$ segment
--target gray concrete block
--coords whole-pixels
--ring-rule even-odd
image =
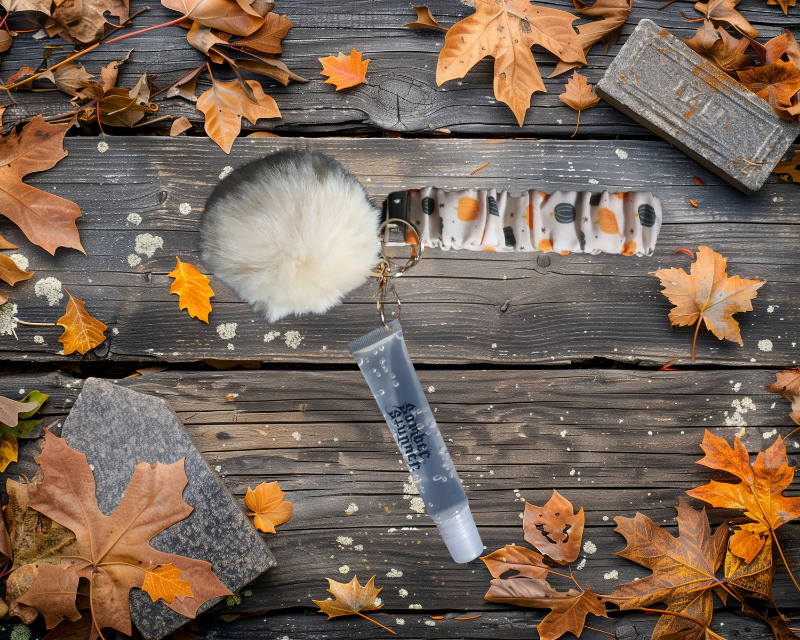
[[[769,105],[693,51],[674,36],[645,18],[639,24],[595,88],[602,98],[683,151],[700,163],[745,193],[753,193],[761,187],[794,140],[800,133],[800,123],[784,121],[777,116]]]
[[[182,498],[195,510],[186,518],[152,537],[151,546],[162,551],[208,561],[218,578],[234,593],[276,563],[262,538],[220,482],[193,444],[176,415],[164,400],[120,387],[109,381],[88,379],[63,427],[62,435],[70,446],[84,453],[94,472],[98,505],[103,514],[111,514],[122,498],[137,464],[143,461],[171,464],[185,457],[185,470],[189,481]],[[173,611],[160,600],[154,603],[144,591],[132,589],[130,593],[131,618],[146,640],[159,640],[187,622],[187,618]],[[203,612],[221,599],[215,599],[204,604],[197,613]]]

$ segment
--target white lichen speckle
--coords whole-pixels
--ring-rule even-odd
[[[588,554],[591,555],[597,552],[597,546],[591,541],[587,540],[584,544],[583,547],[583,551]]]
[[[270,331],[264,335],[264,342],[267,343],[273,341],[273,340],[281,335],[280,332],[276,331]]]
[[[363,544],[358,544],[353,547],[356,551],[363,551]]]
[[[394,568],[391,568],[389,572],[386,573],[386,577],[389,578],[399,578],[403,576],[403,572]],[[405,590],[400,590],[403,591]],[[407,596],[407,591],[406,594]],[[404,597],[406,596],[401,596]]]
[[[769,313],[773,313],[776,307],[773,305],[769,305],[767,308],[767,312]]]
[[[18,319],[16,316],[18,309],[17,305],[11,302],[7,302],[0,307],[0,335],[11,335],[18,325]]]
[[[345,512],[348,515],[352,515],[357,512],[358,512],[359,508],[354,502],[351,502],[346,509]]]
[[[424,619],[424,624],[428,626],[436,626],[436,622],[435,621],[430,619],[426,619],[425,621]]]
[[[142,218],[140,214],[133,212],[127,216],[127,221],[131,224],[137,226],[142,223]]]
[[[54,277],[48,277],[37,281],[34,288],[35,294],[39,297],[46,297],[49,306],[55,306],[62,299],[64,295],[62,291],[62,283]]]
[[[229,343],[227,344],[227,348],[230,352],[231,351],[235,350],[235,347],[233,343]]]
[[[422,609],[422,605],[420,604],[410,604],[408,608],[411,609]]]
[[[37,344],[44,344],[44,337],[40,335],[35,335],[34,338],[34,342]]]
[[[339,573],[344,574],[345,574],[349,573],[350,569],[348,565],[343,565],[339,567]]]
[[[583,570],[586,565],[587,561],[586,557],[585,559],[584,557],[576,567],[577,570]]]
[[[777,435],[777,429],[773,429],[772,431],[768,431],[763,433],[762,435],[763,439],[768,439]]]
[[[103,141],[99,141],[97,145],[97,148],[100,153],[104,153],[109,150],[109,146],[107,142]]]
[[[342,546],[351,546],[353,543],[353,538],[348,536],[338,536],[336,539],[337,543]]]
[[[403,485],[403,491],[407,496],[414,495],[419,495],[419,491],[411,475],[409,475],[406,482]]]
[[[129,254],[127,257],[127,261],[130,267],[134,267],[138,266],[141,262],[141,259],[138,255],[134,254]]]
[[[292,433],[292,436],[295,440],[299,442],[301,439],[301,434],[297,431],[296,431]]]
[[[575,469],[571,469],[569,473],[570,476],[574,476],[576,472],[576,470]]]
[[[11,260],[15,263],[17,267],[23,271],[27,271],[29,265],[29,261],[27,257],[22,254],[16,253],[10,255]]]
[[[119,333],[119,329],[115,327],[115,328],[112,329],[112,333],[115,335],[118,335]]]
[[[216,465],[214,468],[217,473],[221,472],[221,465]]]
[[[428,387],[428,393],[432,393],[431,394],[435,392],[435,387],[431,385],[431,386]]]
[[[725,413],[725,424],[728,426],[733,426],[746,427],[747,423],[743,416],[749,412],[747,411],[756,411],[756,406],[750,397],[743,397],[745,398],[733,400],[731,406],[736,410],[733,416],[728,415],[727,410]]]
[[[768,339],[759,340],[758,345],[759,350],[767,352],[772,351],[773,347],[772,341]]]
[[[374,601],[375,608],[376,607],[380,607],[383,603],[382,599],[380,597],[376,597]]]
[[[625,150],[618,148],[615,151],[616,155],[621,159],[623,159],[623,160],[628,158],[628,154]]]
[[[421,497],[417,496],[412,498],[411,499],[410,504],[410,508],[417,513],[425,513],[425,507],[424,502]]]
[[[595,179],[592,178],[588,180],[589,185],[590,184],[594,184],[593,185],[599,184],[599,181]]]
[[[225,178],[233,172],[233,167],[228,165],[224,167],[222,171],[219,175],[219,179],[221,180]]]
[[[136,235],[135,242],[135,252],[144,255],[149,258],[152,257],[156,250],[163,248],[163,239],[159,236],[155,236],[149,233]]]
[[[616,580],[620,577],[617,570],[613,570],[609,572],[604,574],[604,576],[603,576],[605,580]]]
[[[236,335],[236,331],[238,324],[234,322],[230,323],[222,323],[217,326],[216,330],[220,338],[224,340],[229,340],[233,339]]]
[[[739,392],[740,388],[741,390],[742,383],[740,382],[738,382],[734,384],[733,388],[734,392]]]
[[[408,596],[409,592],[404,588],[400,588],[398,591],[398,595],[402,598],[404,598]]]
[[[188,215],[192,210],[192,206],[188,203],[184,202],[179,205],[179,212],[183,215]]]
[[[565,429],[560,432],[560,436],[563,438],[566,437],[567,433],[567,430]]]
[[[405,620],[401,618],[397,618],[396,616],[395,621],[395,623],[400,626],[404,625],[405,624]]]
[[[284,333],[284,341],[287,346],[293,349],[297,349],[299,346],[303,338],[298,331],[291,330]]]

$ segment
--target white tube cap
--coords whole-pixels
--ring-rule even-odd
[[[483,545],[468,505],[455,517],[435,523],[455,563],[467,563],[478,557],[483,551]]]

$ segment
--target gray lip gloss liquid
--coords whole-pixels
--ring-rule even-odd
[[[469,508],[468,500],[442,436],[431,411],[408,353],[399,321],[394,320],[388,324],[392,332],[381,327],[349,343],[350,350],[362,372],[378,404],[408,467],[428,513],[436,525],[454,561],[458,563],[466,563],[478,557],[484,548]]]

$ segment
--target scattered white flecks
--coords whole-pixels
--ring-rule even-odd
[[[742,425],[739,430],[739,431],[734,435],[739,437],[740,439],[744,437],[746,433],[746,428]]]
[[[392,527],[387,530],[388,533],[392,533],[397,531],[397,528]]]
[[[228,165],[229,166],[225,166],[219,175],[219,179],[221,180],[225,178],[233,172],[233,167]]]
[[[217,473],[221,472],[221,465],[216,465],[214,468]]]
[[[422,605],[420,604],[412,604],[407,608],[412,609],[422,609]]]
[[[575,469],[571,469],[569,473],[570,476],[574,476],[576,472],[576,470]]]
[[[46,297],[49,306],[54,306],[63,298],[62,285],[61,281],[53,277],[48,277],[37,281],[34,288],[35,294],[39,297]]]
[[[775,305],[769,305],[767,308],[767,312],[769,313],[773,313],[776,307]]]
[[[358,544],[353,546],[356,551],[363,551],[363,544]]]
[[[602,521],[607,521],[609,520],[609,516],[605,515],[604,515],[602,519],[604,520]]]
[[[652,431],[648,431],[648,436],[652,436],[653,434],[653,432]]]
[[[40,29],[34,33],[32,37],[37,40],[39,40],[43,39],[48,36],[47,30],[45,29]]]
[[[616,155],[621,159],[623,159],[623,160],[628,158],[628,154],[625,150],[618,148],[615,151]]]
[[[341,574],[345,574],[349,573],[350,569],[348,565],[343,565],[339,567],[339,571]]]
[[[192,210],[192,206],[188,203],[184,202],[179,205],[179,212],[183,215],[188,215]]]
[[[281,335],[280,332],[276,331],[270,331],[264,335],[264,342],[268,343],[269,342],[273,341],[273,340]]]
[[[383,603],[382,599],[380,597],[376,597],[374,601],[374,605],[377,607],[380,607]]]
[[[134,254],[129,254],[127,257],[127,261],[130,267],[134,267],[139,265],[141,263],[141,259],[138,255]]]
[[[29,259],[22,254],[15,253],[10,255],[11,260],[15,263],[17,267],[23,271],[27,271],[29,264]]]
[[[425,625],[430,626],[436,626],[436,622],[433,620],[427,619],[425,620],[424,621]]]
[[[358,511],[359,507],[353,502],[351,502],[346,509],[345,512],[348,515],[352,515]]]
[[[567,430],[565,429],[560,432],[560,435],[563,439],[567,434]]]
[[[293,331],[287,331],[284,335],[284,341],[287,346],[293,349],[297,349],[303,339],[299,332],[291,330]]]
[[[395,621],[395,623],[400,626],[404,625],[405,624],[405,620],[401,618],[397,618],[396,616]]]
[[[119,329],[115,327],[115,328],[112,329],[112,333],[115,335],[118,335],[119,333]]]
[[[100,141],[97,145],[97,148],[100,153],[104,153],[108,151],[109,147],[108,143],[104,141]]]
[[[435,391],[435,387],[431,385],[431,386],[428,387],[428,393],[434,393]]]
[[[391,568],[386,574],[387,579],[388,578],[399,578],[403,576],[403,572],[394,568]],[[406,594],[407,596],[407,591]]]
[[[339,536],[335,539],[339,545],[346,546],[351,546],[353,543],[353,538],[348,536]]]
[[[142,222],[142,218],[140,214],[133,212],[127,216],[127,221],[132,224],[136,226],[137,226]]]
[[[403,490],[404,494],[409,495],[419,495],[419,491],[411,475],[409,475],[406,482],[403,485]]]
[[[587,559],[585,558],[580,561],[580,562],[576,567],[577,570],[583,570],[586,565]]]
[[[492,343],[491,347],[492,349],[496,349],[497,347],[497,343]]]
[[[411,499],[410,504],[410,508],[417,513],[425,513],[425,507],[424,502],[421,497],[417,496],[412,498]]]
[[[777,429],[773,429],[772,431],[768,431],[763,433],[762,436],[764,439],[768,439],[776,435],[777,433]]]
[[[605,580],[616,580],[620,577],[617,570],[613,570],[609,572],[604,574],[604,576],[603,576]]]
[[[774,409],[777,403],[775,402],[774,401],[770,407],[770,409]]]
[[[235,347],[233,343],[228,343],[227,345],[227,349],[231,351],[235,350]]]
[[[800,443],[796,441],[793,444],[794,448],[800,448]]]
[[[756,406],[749,396],[740,400],[738,399],[733,400],[731,406],[736,410],[733,416],[728,415],[728,411],[724,412],[725,418],[725,424],[728,426],[735,426],[746,427],[747,423],[743,416],[749,412],[747,411],[756,411]]]
[[[588,540],[584,543],[583,547],[583,551],[588,554],[590,555],[594,554],[597,550],[597,547],[592,541]]]
[[[230,323],[222,323],[217,326],[216,330],[220,338],[224,340],[228,340],[233,339],[236,335],[236,331],[238,324],[234,322]]]
[[[294,439],[299,442],[301,439],[301,434],[297,431],[296,431],[291,434]]]
[[[592,178],[588,180],[589,185],[590,184],[594,184],[593,185],[599,184],[599,181],[595,179]]]
[[[163,248],[163,240],[160,236],[156,236],[149,233],[136,235],[135,242],[135,252],[144,255],[149,258],[152,257],[156,250]]]
[[[773,347],[772,341],[768,339],[762,339],[764,340],[759,340],[758,345],[759,350],[767,352],[772,351]]]
[[[409,514],[407,516],[406,514],[406,519],[410,519],[409,520],[413,519],[413,515]]]
[[[19,395],[25,395],[25,390],[26,389],[23,388],[19,389]]]
[[[398,591],[398,595],[402,598],[404,598],[408,596],[409,592],[404,588],[400,588]]]
[[[740,382],[738,382],[734,384],[733,388],[734,392],[739,392],[740,388],[741,390],[742,383]]]
[[[37,344],[44,344],[44,340],[43,336],[39,335],[35,335],[34,338],[34,342]]]
[[[558,119],[555,121],[559,124],[563,124],[563,120],[562,119]]]

